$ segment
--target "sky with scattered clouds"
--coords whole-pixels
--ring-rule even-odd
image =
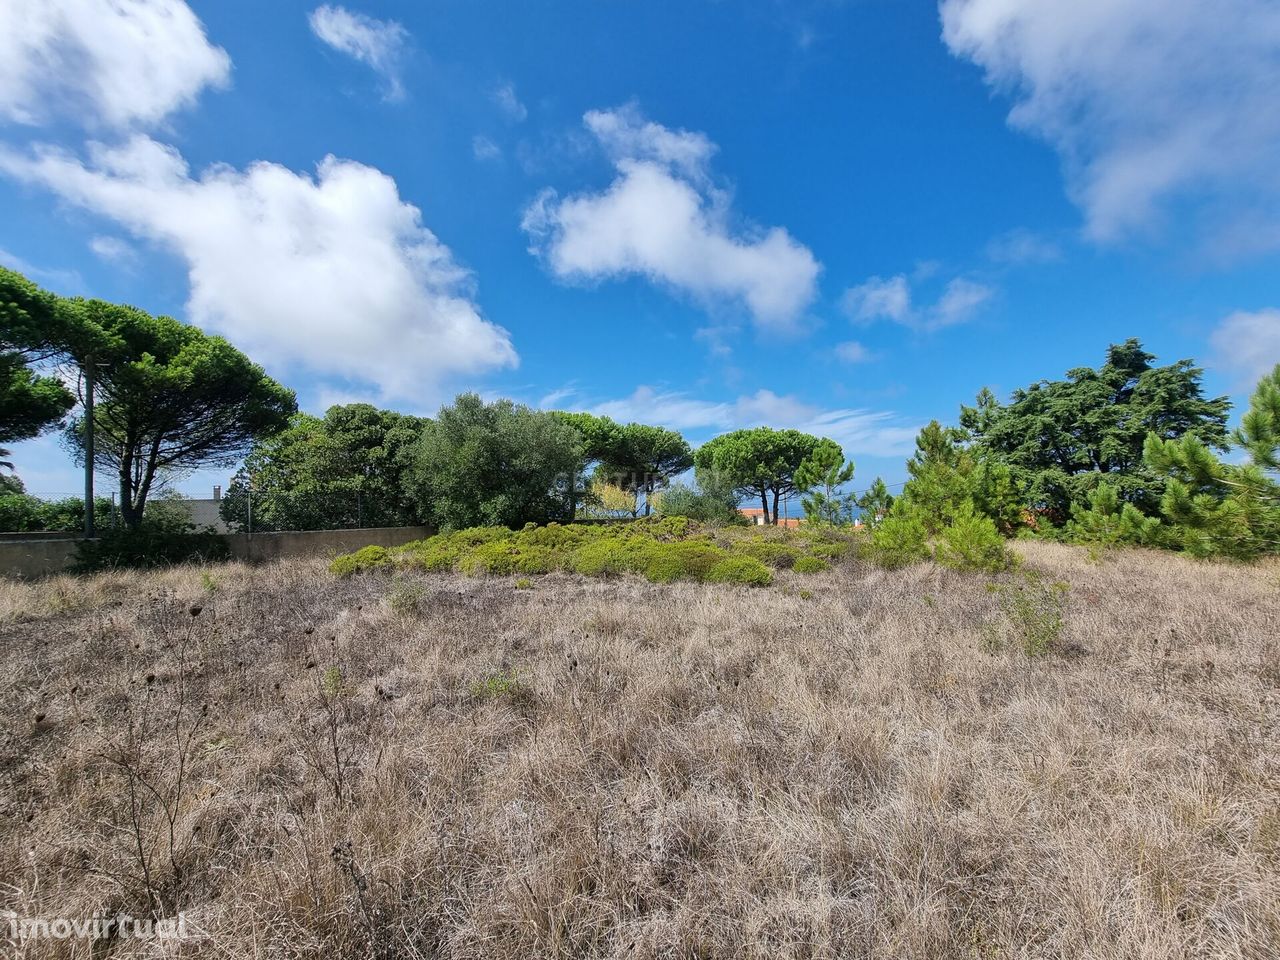
[[[1108,343],[1136,335],[1165,362],[1192,356],[1205,365],[1207,388],[1244,404],[1254,378],[1280,359],[1280,11],[1274,0],[1088,0],[1067,6],[1053,0],[791,0],[501,3],[484,0],[327,4],[238,0],[0,0],[0,260],[53,290],[130,302],[225,335],[297,391],[305,410],[357,399],[428,415],[461,390],[669,425],[696,442],[741,425],[793,426],[835,438],[858,464],[857,489],[879,474],[898,482],[919,425],[949,419],[985,385],[999,393],[1101,359]],[[13,459],[31,491],[69,496],[80,482],[54,437],[16,445]],[[181,485],[197,495],[224,477],[200,473]]]

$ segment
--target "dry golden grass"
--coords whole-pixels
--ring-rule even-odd
[[[1092,562],[1076,548],[1023,546],[1028,568],[1069,583],[1063,632],[1049,656],[1024,655],[985,579],[925,566],[889,573],[853,563],[813,577],[784,573],[770,590],[552,576],[518,589],[514,580],[405,575],[333,579],[319,563],[218,567],[1,586],[0,905],[26,917],[182,911],[206,935],[181,944],[184,957],[561,957],[1276,958],[1280,947],[1280,568],[1215,565],[1135,551]],[[22,957],[90,957],[87,942],[39,940],[16,949]],[[154,944],[99,942],[92,956],[149,956]]]

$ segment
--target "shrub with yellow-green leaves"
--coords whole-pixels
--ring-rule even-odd
[[[376,569],[404,568],[438,572],[455,571],[470,576],[526,576],[565,572],[595,577],[642,575],[654,582],[697,581],[766,585],[772,581],[771,567],[786,568],[809,555],[806,551],[822,544],[802,538],[794,545],[736,531],[731,535],[683,517],[662,517],[621,524],[530,525],[515,531],[504,528],[473,528],[439,535],[389,551],[375,547],[336,559],[331,569],[341,575]]]

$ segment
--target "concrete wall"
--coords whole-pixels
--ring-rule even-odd
[[[392,547],[430,536],[432,531],[425,527],[399,527],[316,531],[234,534],[224,535],[234,558],[251,562],[262,562],[286,558],[314,556],[326,557],[355,550],[368,545]],[[82,540],[73,536],[40,533],[0,538],[0,576],[27,579],[66,571],[76,560],[76,545]]]
[[[77,539],[64,534],[60,537],[32,534],[33,539],[0,539],[0,575],[13,578],[28,579],[66,570],[75,562]]]
[[[225,535],[234,558],[254,562],[259,562],[291,557],[316,556],[329,556],[353,551],[368,545],[394,547],[432,535],[427,527],[397,527],[315,531],[281,532]]]

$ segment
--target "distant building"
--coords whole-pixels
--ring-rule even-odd
[[[758,526],[769,525],[766,513],[762,508],[738,508],[738,514],[743,517],[750,523]],[[776,525],[781,527],[794,528],[798,527],[804,522],[803,518],[794,518],[784,517],[779,519]]]
[[[221,487],[215,486],[212,499],[174,499],[168,502],[185,511],[197,529],[211,528],[218,533],[229,533],[230,529],[220,515]]]

